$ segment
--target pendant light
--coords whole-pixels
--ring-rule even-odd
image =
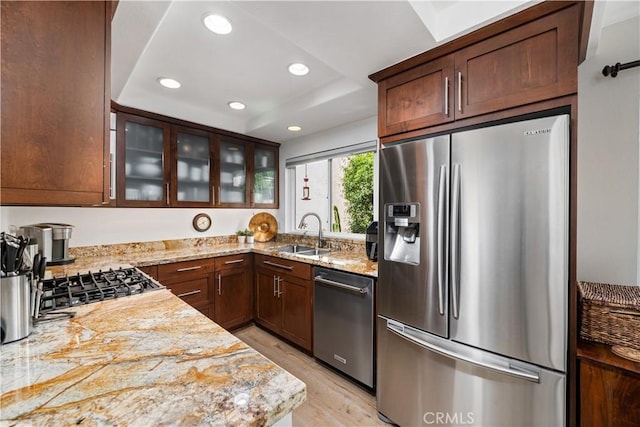
[[[303,189],[302,196],[302,200],[310,200],[310,189],[308,183],[307,170],[307,166],[305,163],[305,173]]]

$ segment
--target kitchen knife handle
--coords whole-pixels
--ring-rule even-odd
[[[446,214],[445,209],[446,187],[446,171],[447,169],[445,165],[440,165],[439,182],[437,208],[437,262],[438,284],[438,306],[440,315],[445,315],[444,304],[444,288],[446,279],[445,274],[445,251],[444,247],[445,235],[445,228],[444,219]]]
[[[448,93],[449,91],[449,82],[448,77],[445,77],[444,90],[444,113],[448,118],[449,114]]]
[[[460,212],[460,164],[453,164],[453,184],[451,230],[451,274],[453,317],[457,319],[459,315],[459,252]]]

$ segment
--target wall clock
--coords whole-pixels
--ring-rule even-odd
[[[212,223],[210,216],[204,213],[198,213],[193,219],[192,223],[195,230],[199,232],[203,232],[208,230],[211,227]]]

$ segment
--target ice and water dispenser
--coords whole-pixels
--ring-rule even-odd
[[[418,265],[420,261],[420,207],[419,203],[407,203],[403,204],[385,204],[385,215],[384,252],[384,258],[385,260]]]

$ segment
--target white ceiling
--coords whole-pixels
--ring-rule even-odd
[[[283,142],[372,116],[377,113],[377,88],[368,75],[531,5],[537,1],[432,1],[424,0],[364,1],[172,1],[165,2],[120,0],[112,25],[112,98],[119,104],[279,142]],[[638,11],[637,1],[597,2],[594,23],[601,27]],[[226,37],[209,32],[201,22],[207,11],[223,15],[231,20],[234,30]],[[292,62],[302,62],[310,66],[311,72],[305,77],[291,76],[286,69]],[[182,83],[182,87],[174,90],[161,87],[156,80],[160,77],[173,77]],[[241,111],[231,110],[226,103],[235,100],[245,103],[247,108]],[[286,130],[287,126],[296,124],[304,129],[294,134]]]

